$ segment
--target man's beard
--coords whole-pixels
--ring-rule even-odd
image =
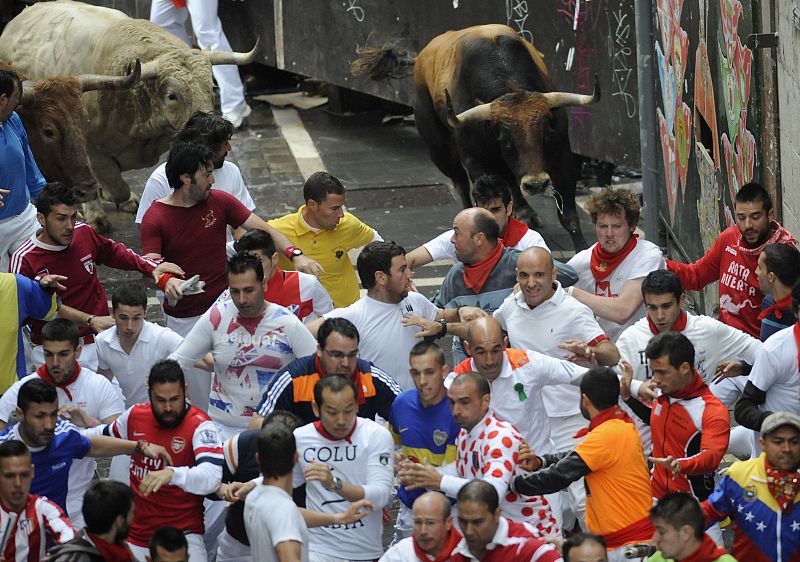
[[[174,419],[166,419],[153,408],[153,414],[159,426],[163,428],[173,428],[179,426],[182,422],[189,410],[188,405],[184,404],[184,408],[183,411],[177,414]]]

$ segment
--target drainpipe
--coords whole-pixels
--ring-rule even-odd
[[[641,163],[644,204],[644,217],[647,227],[647,239],[660,246],[666,246],[665,231],[659,216],[659,192],[661,185],[661,172],[658,166],[658,128],[656,116],[656,73],[653,40],[653,0],[635,0],[635,20],[636,38],[639,118],[640,128]]]

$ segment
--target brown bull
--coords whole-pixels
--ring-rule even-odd
[[[113,90],[129,88],[140,78],[141,66],[137,60],[127,76],[112,76],[82,75],[75,77],[65,76],[32,81],[8,64],[0,61],[0,69],[14,71],[23,81],[22,93],[17,111],[25,127],[33,154],[42,173],[48,181],[59,181],[73,188],[82,201],[94,199],[97,183],[90,165],[86,147],[88,124],[88,116],[81,99],[82,93],[97,90]]]
[[[566,107],[594,103],[601,97],[596,78],[594,95],[556,92],[541,55],[532,44],[521,38],[509,26],[493,24],[450,31],[436,37],[413,59],[390,48],[365,50],[352,67],[353,73],[369,75],[376,79],[399,76],[399,68],[412,66],[416,92],[415,121],[433,162],[453,183],[465,207],[470,206],[470,183],[484,175],[495,174],[504,177],[512,188],[515,213],[533,226],[538,222],[536,214],[523,197],[521,188],[536,191],[542,184],[542,178],[549,176],[559,205],[559,221],[570,234],[577,250],[587,246],[580,229],[575,202],[575,191],[580,165],[570,148]]]

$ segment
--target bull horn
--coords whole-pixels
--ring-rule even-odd
[[[227,65],[231,64],[236,65],[243,65],[248,64],[254,61],[260,44],[260,35],[256,40],[254,47],[247,53],[232,52],[224,51],[204,51],[209,61],[213,65]]]
[[[586,95],[563,92],[550,92],[542,94],[547,100],[551,109],[568,106],[576,106],[589,105],[598,101],[601,95],[598,76],[595,73],[594,80],[594,89],[592,95]]]
[[[137,58],[126,76],[112,76],[84,74],[76,77],[80,84],[83,92],[98,90],[113,90],[130,88],[134,84],[140,79],[142,72],[142,66],[140,60]]]
[[[448,124],[453,128],[459,128],[472,123],[476,123],[490,120],[490,115],[491,103],[484,103],[467,110],[457,115],[455,113],[450,95],[447,89],[445,89],[447,120]]]
[[[22,82],[22,91],[19,102],[19,106],[32,106],[35,101],[35,91],[33,87],[34,81],[30,80],[26,80]]]

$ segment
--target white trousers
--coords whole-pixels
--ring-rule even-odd
[[[26,209],[18,215],[0,221],[0,271],[5,272],[9,271],[10,257],[21,245],[35,234],[39,227],[36,210],[33,204],[29,204]]]
[[[184,373],[189,392],[189,397],[191,404],[205,412],[209,411],[208,410],[212,374],[195,367],[189,367]],[[181,336],[185,338],[201,316],[197,316],[186,318],[179,318],[165,315],[167,327]]]
[[[189,18],[198,44],[203,50],[224,51],[231,51],[232,49],[222,27],[218,14],[218,0],[187,0],[187,6],[183,8],[175,8],[171,0],[153,0],[151,6],[150,21],[162,27],[188,44],[191,45],[184,22]],[[220,91],[221,112],[225,114],[230,113],[245,101],[242,82],[236,65],[214,65],[212,71]]]
[[[192,562],[208,562],[202,535],[191,533],[185,535],[188,545],[189,560]],[[147,562],[147,557],[149,554],[149,548],[138,546],[129,542],[127,543],[137,562]]]
[[[241,543],[235,539],[225,530],[219,535],[219,544],[216,556],[216,562],[252,562],[251,548]]]
[[[582,478],[569,485],[567,489],[561,491],[561,518],[557,517],[561,526],[562,530],[571,530],[577,520],[582,530],[586,531],[585,516],[585,504],[586,498],[585,494],[584,479]],[[588,426],[588,421],[579,413],[574,415],[565,417],[550,417],[551,437],[555,444],[558,452],[573,451],[582,440],[573,437],[579,430]]]

